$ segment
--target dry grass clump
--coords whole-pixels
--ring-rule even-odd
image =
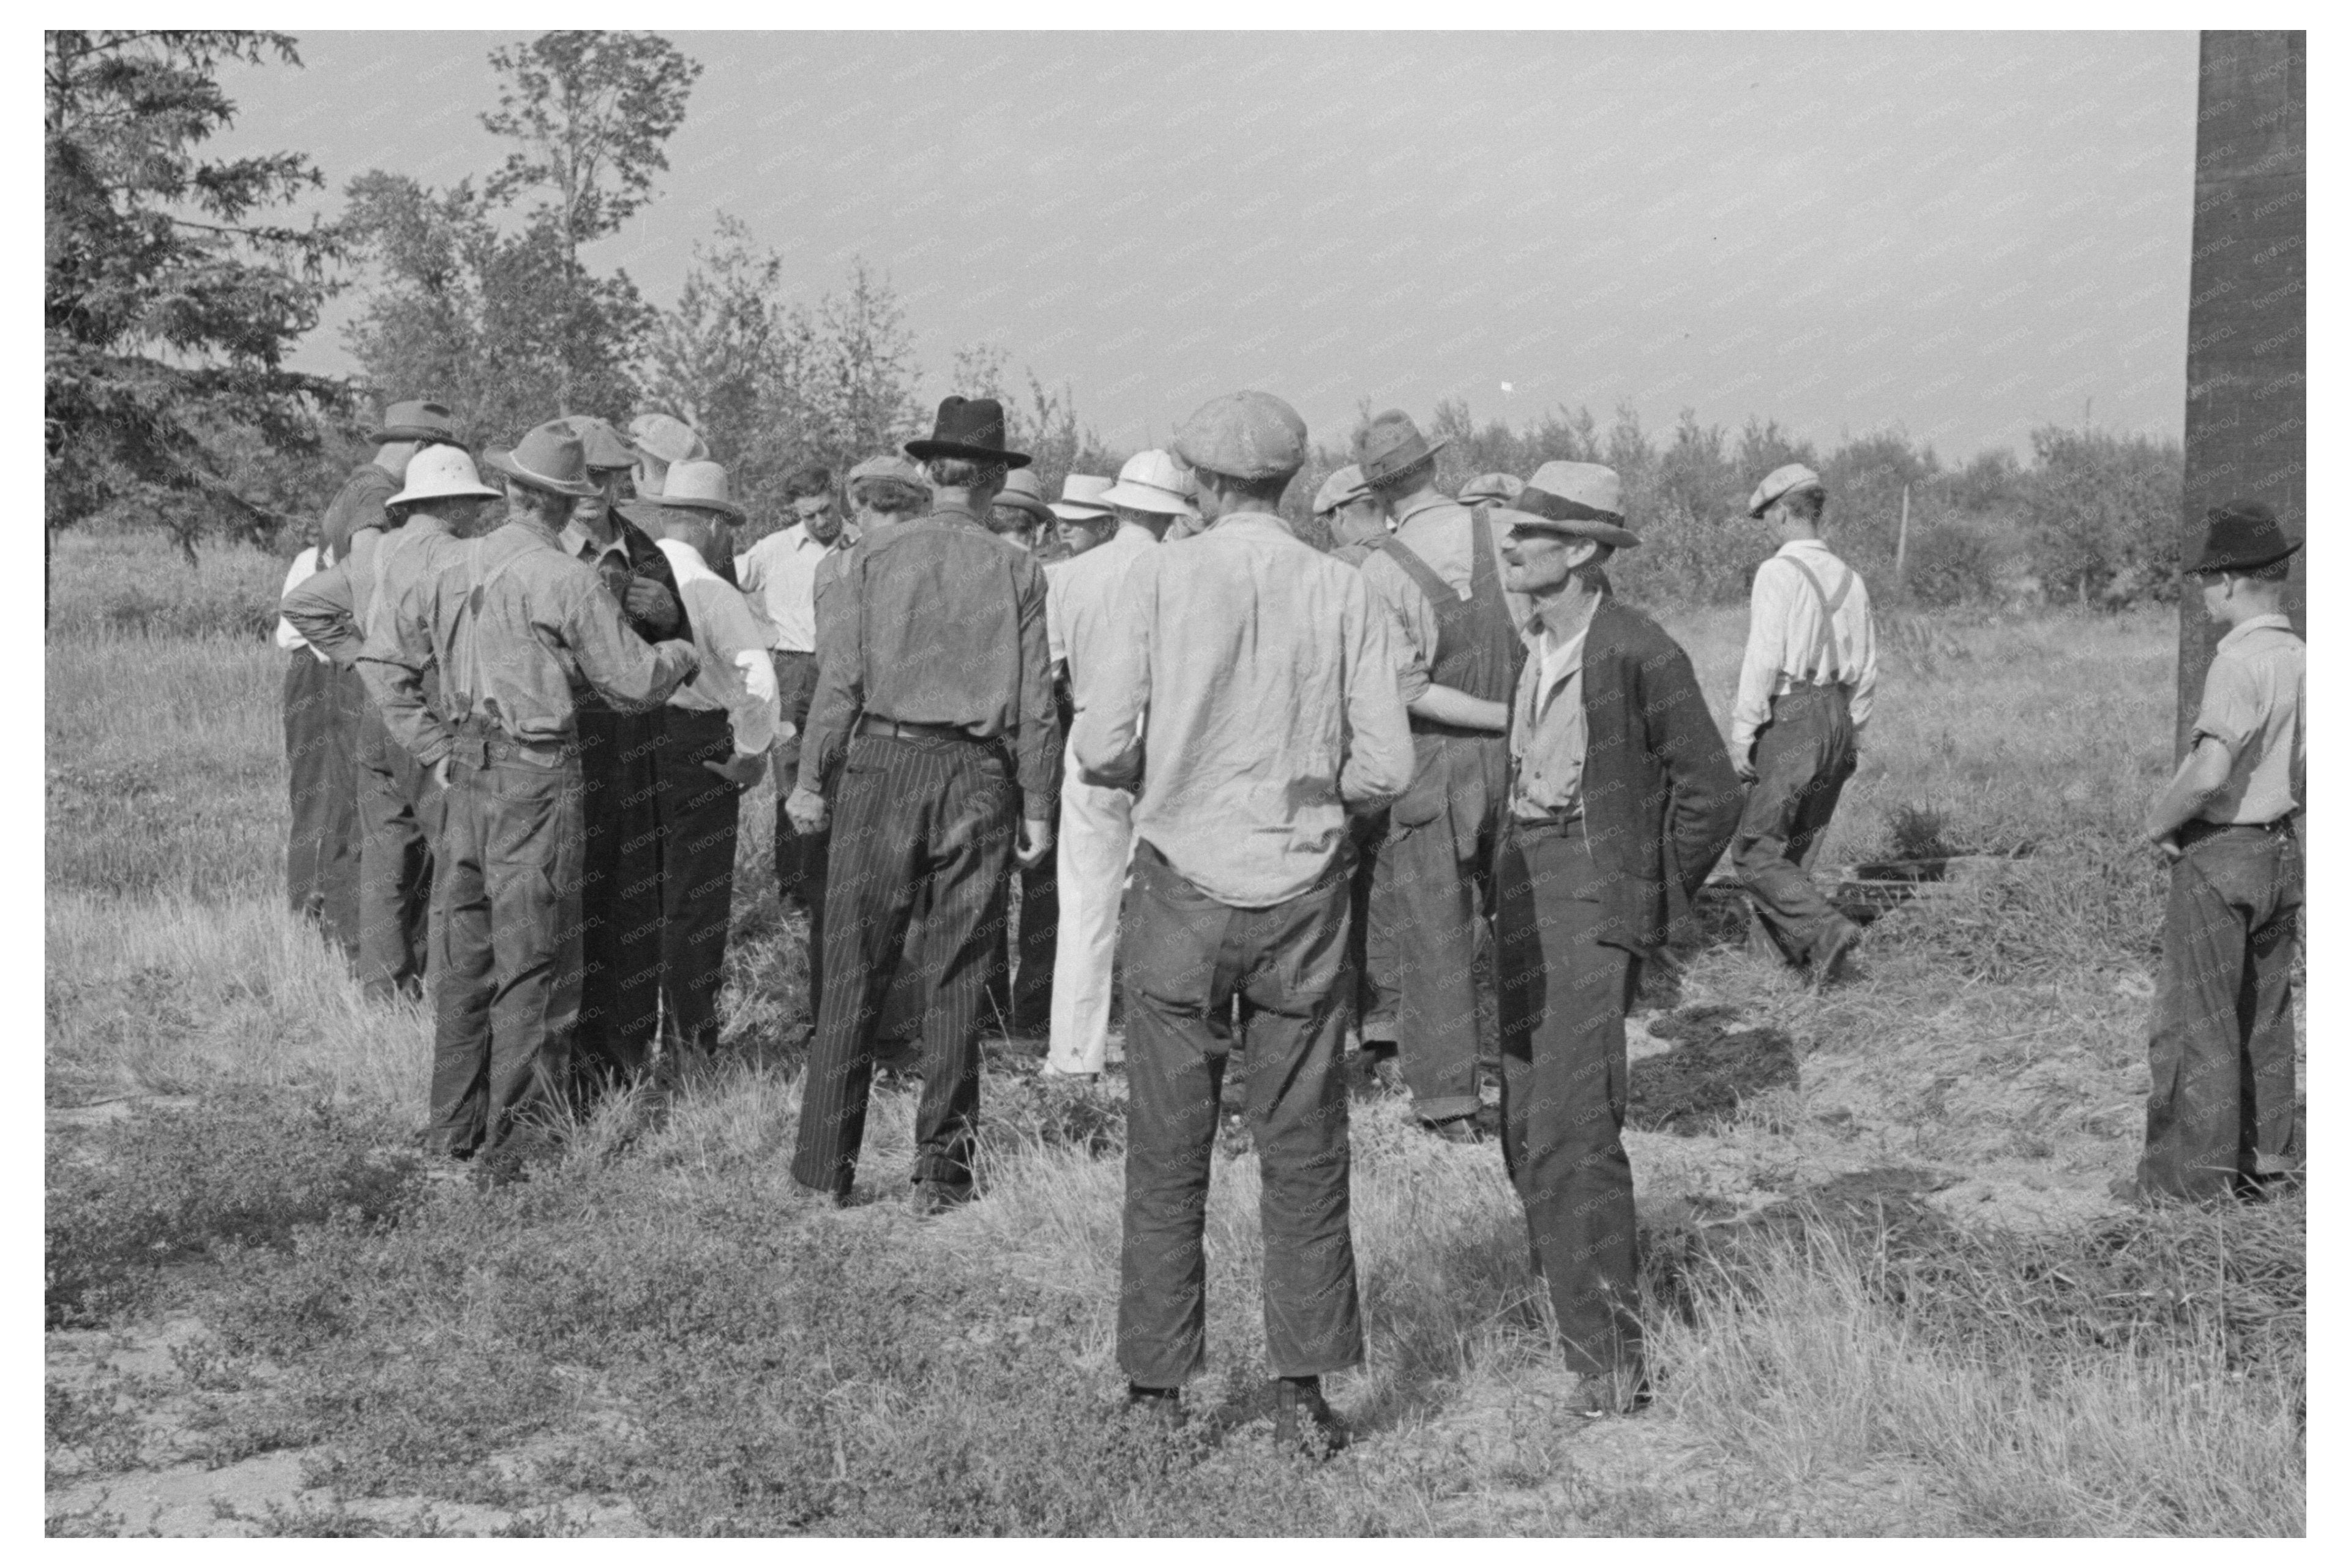
[[[152,536],[73,530],[50,538],[52,593],[47,628],[52,638],[221,638],[241,641],[264,641],[275,632],[279,593],[291,561],[240,544],[204,549],[193,568]]]

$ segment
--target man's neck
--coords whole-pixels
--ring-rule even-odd
[[[1536,597],[1531,613],[1554,643],[1564,643],[1584,631],[1604,595],[1579,572],[1572,573],[1555,591]]]
[[[1173,514],[1140,514],[1121,518],[1116,533],[1121,534],[1139,534],[1146,537],[1154,543],[1161,542],[1175,519]]]
[[[2282,615],[2283,612],[2282,597],[2263,596],[2260,598],[2248,597],[2231,601],[2224,607],[2228,631],[2233,632],[2262,617]]]
[[[1413,511],[1431,503],[1448,499],[1431,483],[1423,485],[1408,495],[1393,497],[1387,503],[1390,516],[1399,519]]]
[[[1818,544],[1823,542],[1822,534],[1816,527],[1803,528],[1789,525],[1782,528],[1783,545],[1808,542]]]

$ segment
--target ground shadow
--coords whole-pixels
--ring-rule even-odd
[[[1639,1130],[1690,1135],[1720,1128],[1736,1112],[1741,1100],[1767,1090],[1797,1085],[1798,1067],[1793,1043],[1782,1030],[1768,1028],[1732,1031],[1724,1026],[1737,1019],[1736,1009],[1724,1007],[1692,1007],[1658,1018],[1648,1026],[1651,1036],[1675,1041],[1674,1049],[1632,1062],[1629,1076],[1627,1124]]]

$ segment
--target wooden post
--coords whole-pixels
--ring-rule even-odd
[[[1897,600],[1907,599],[1907,539],[1910,511],[1910,486],[1906,483],[1903,488],[1900,518],[1898,527],[1896,568],[1896,588]]]
[[[2201,547],[2207,511],[2238,497],[2270,504],[2291,536],[2300,537],[2305,526],[2305,35],[2300,31],[2208,31],[2201,34],[2187,375],[2184,495],[2179,535],[2183,567]],[[2219,632],[2205,617],[2192,583],[2184,583],[2179,617],[2176,747],[2183,752]],[[2297,632],[2304,631],[2304,566],[2296,555],[2286,603]]]

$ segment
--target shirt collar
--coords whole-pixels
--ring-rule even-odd
[[[929,519],[947,523],[957,523],[985,529],[985,526],[973,508],[966,505],[952,503],[941,503],[935,506],[927,516]]]
[[[1395,513],[1393,519],[1393,528],[1399,529],[1408,521],[1421,513],[1443,507],[1458,506],[1458,502],[1439,493],[1432,493]]]
[[[2269,613],[2255,616],[2239,624],[2223,636],[2216,646],[2216,651],[2228,649],[2241,642],[2256,630],[2272,629],[2292,632],[2291,618],[2282,613]]]
[[[1132,546],[1151,546],[1159,542],[1159,538],[1148,528],[1137,523],[1123,521],[1109,540],[1105,544],[1121,541]]]
[[[578,559],[594,541],[575,521],[567,520],[557,540],[565,552]],[[597,549],[592,559],[600,561],[604,556],[618,552],[625,557],[628,552],[625,536],[617,523],[612,542]]]
[[[1293,537],[1289,523],[1278,515],[1261,511],[1238,511],[1226,514],[1203,532],[1209,534],[1232,528],[1237,531],[1270,529],[1278,530],[1286,536]]]
[[[1815,551],[1827,555],[1828,551],[1824,541],[1817,538],[1801,538],[1784,542],[1776,554],[1782,555]]]

